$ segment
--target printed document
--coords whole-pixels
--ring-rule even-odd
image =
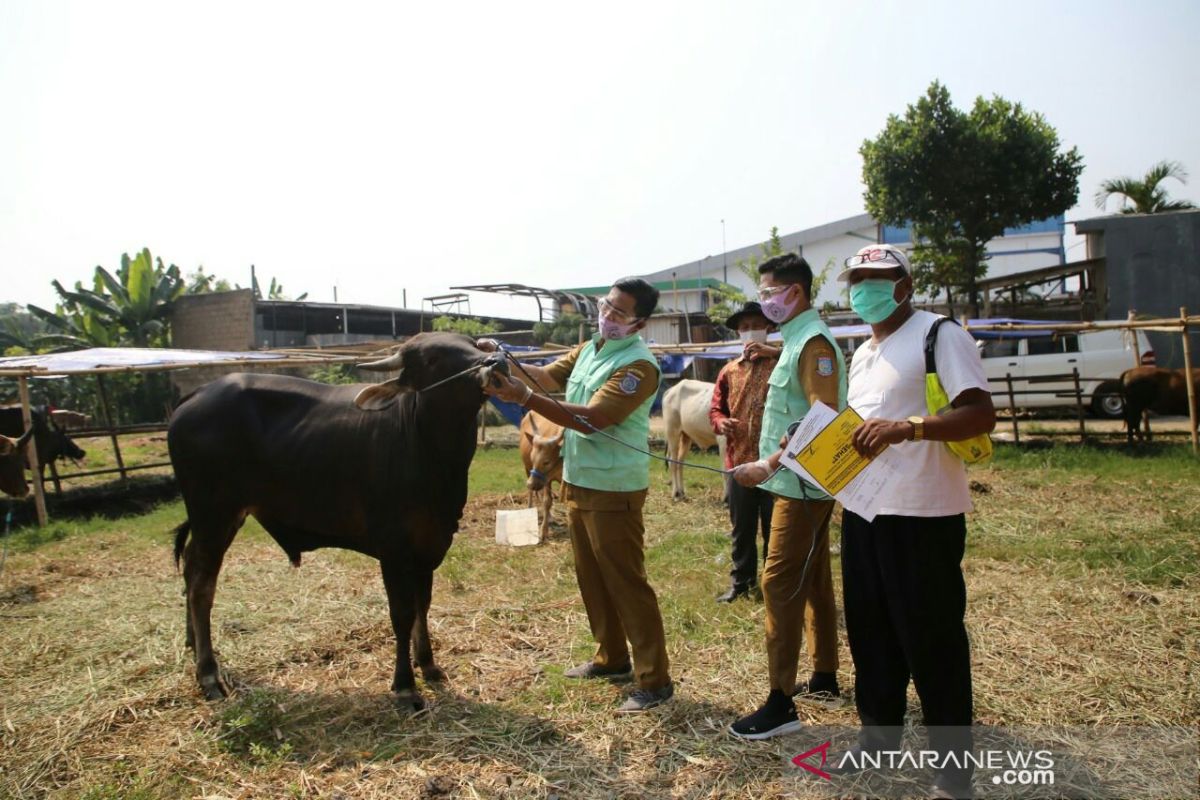
[[[862,417],[852,408],[848,407],[839,413],[820,401],[814,403],[789,441],[781,459],[782,464],[805,480],[837,499],[844,507],[868,521],[872,520],[880,509],[882,491],[894,477],[898,466],[896,456],[888,449],[872,458],[861,457],[851,444],[852,433],[862,424]]]

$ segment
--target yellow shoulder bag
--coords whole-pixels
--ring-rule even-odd
[[[940,317],[932,325],[925,339],[924,345],[925,367],[925,389],[927,409],[931,415],[941,415],[951,409],[951,400],[948,396],[937,375],[935,359],[935,347],[938,330],[942,323],[952,321],[947,317]],[[943,442],[952,452],[968,464],[984,463],[991,458],[993,451],[993,444],[988,434],[984,433],[963,441]]]

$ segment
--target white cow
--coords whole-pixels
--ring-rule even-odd
[[[725,437],[717,435],[712,429],[709,419],[709,412],[715,384],[690,379],[681,381],[664,393],[662,408],[666,428],[667,456],[677,460],[686,460],[694,443],[703,451],[716,444],[719,449],[723,467],[725,450]],[[671,463],[669,467],[673,498],[684,499],[685,495],[682,465]]]

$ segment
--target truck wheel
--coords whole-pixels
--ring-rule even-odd
[[[1091,405],[1092,413],[1098,417],[1113,419],[1123,418],[1124,410],[1124,399],[1118,383],[1108,382],[1100,385],[1093,395]]]

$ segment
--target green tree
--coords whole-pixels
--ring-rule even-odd
[[[266,299],[269,300],[293,300],[285,294],[282,283],[277,281],[274,276],[271,278],[267,293],[264,297],[256,276],[252,276],[252,289],[254,298],[258,300]],[[296,301],[302,301],[307,298],[307,291],[293,299]]]
[[[147,248],[132,258],[123,253],[120,266],[115,276],[100,266],[95,267],[92,290],[86,289],[77,281],[74,291],[65,289],[59,281],[53,279],[52,284],[61,300],[55,313],[30,304],[27,309],[68,341],[75,339],[81,345],[109,346],[124,344],[139,347],[169,346],[169,333],[167,319],[173,303],[186,289],[178,266],[165,267],[160,259],[154,260]]]
[[[206,273],[203,266],[199,266],[195,271],[187,275],[186,294],[200,294],[225,291],[230,291],[233,287],[228,280],[222,279],[213,274]]]
[[[979,96],[968,113],[953,107],[948,90],[935,80],[922,98],[908,107],[904,116],[890,115],[881,134],[861,146],[867,210],[880,222],[891,225],[911,224],[916,247],[913,262],[918,291],[924,292],[944,288],[952,302],[954,288],[963,287],[976,314],[979,310],[976,282],[986,274],[986,243],[1010,228],[1063,213],[1075,204],[1083,161],[1076,147],[1061,153],[1057,132],[1040,114],[996,96],[989,100]]]
[[[1141,213],[1148,214],[1193,209],[1195,205],[1185,200],[1169,200],[1166,191],[1161,185],[1166,178],[1173,178],[1186,185],[1188,175],[1180,162],[1160,161],[1151,168],[1141,180],[1124,176],[1104,181],[1095,194],[1096,207],[1104,211],[1109,198],[1116,194],[1123,197],[1119,213]]]
[[[709,318],[721,325],[749,299],[745,293],[733,286],[726,285],[721,288],[710,290]],[[759,277],[757,270],[759,264],[766,259],[782,254],[784,250],[777,226],[773,226],[767,241],[760,246],[761,256],[753,255],[748,258],[737,261],[735,265],[753,284],[757,285]],[[830,258],[820,272],[814,272],[811,296],[815,299],[827,280],[835,262]]]
[[[562,313],[551,323],[538,322],[533,325],[533,338],[539,344],[545,344],[549,342],[565,345],[574,345],[580,341],[580,326],[584,325],[584,335],[585,339],[593,335],[593,329],[587,325],[583,316],[572,313]]]
[[[433,319],[433,331],[445,331],[461,333],[472,336],[482,336],[502,330],[502,325],[494,320],[485,320],[469,317],[455,317],[444,315]]]

